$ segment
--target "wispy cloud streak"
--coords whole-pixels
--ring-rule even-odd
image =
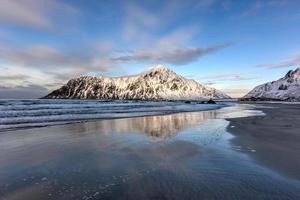
[[[300,54],[297,55],[288,59],[282,60],[277,62],[271,63],[261,64],[255,66],[260,67],[270,69],[283,68],[288,67],[292,67],[298,65],[300,65]]]
[[[222,72],[220,73],[215,73],[210,75],[199,77],[199,81],[206,81],[205,83],[210,85],[214,85],[220,83],[227,82],[225,83],[232,82],[236,82],[252,80],[259,78],[250,74],[245,73],[233,72]]]
[[[227,44],[223,45],[219,45],[203,48],[197,47],[199,48],[186,48],[167,50],[146,50],[134,51],[130,53],[127,55],[113,58],[114,61],[125,62],[135,62],[158,63],[166,63],[170,64],[179,65],[186,64],[194,61],[203,56],[214,53],[223,49],[229,46],[230,45]]]

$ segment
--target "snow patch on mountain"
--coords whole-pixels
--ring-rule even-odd
[[[294,70],[290,70],[284,77],[279,79],[280,80],[270,82],[260,85],[256,87],[242,98],[244,100],[271,100],[292,101],[300,101],[300,68],[298,68]]]
[[[102,76],[98,77],[92,77],[88,76],[72,79],[65,85],[59,89],[52,92],[43,98],[63,99],[124,99],[131,100],[135,99],[140,100],[205,100],[211,98],[215,99],[230,98],[230,97],[222,92],[210,87],[202,85],[195,81],[190,79],[187,79],[179,75],[167,68],[161,65],[159,65],[134,76],[120,77],[106,77]]]

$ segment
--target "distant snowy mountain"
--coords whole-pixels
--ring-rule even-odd
[[[300,101],[300,68],[295,69],[297,70],[291,70],[282,78],[276,81],[269,82],[258,86],[256,87],[241,99],[244,100],[272,100],[293,101]]]
[[[45,96],[44,98],[48,98],[59,99],[63,98],[74,99],[118,99],[135,100],[133,99],[142,100],[203,100],[211,98],[215,99],[230,98],[229,96],[213,88],[202,85],[195,81],[178,75],[164,66],[159,65],[142,73],[134,76],[124,77],[106,77],[102,76],[98,77],[93,77],[87,76],[69,80],[67,84]]]

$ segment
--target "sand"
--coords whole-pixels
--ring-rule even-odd
[[[231,142],[235,145],[242,146],[249,149],[254,149],[251,151],[246,151],[256,162],[274,170],[279,173],[300,180],[300,105],[282,104],[259,104],[259,107],[264,106],[263,108],[255,108],[261,110],[267,115],[263,116],[258,116],[242,118],[227,119],[230,123],[227,129],[229,132],[236,136]]]
[[[237,117],[255,113],[248,112],[252,106],[235,104],[227,108],[201,112],[189,112],[165,115],[118,119],[87,122],[1,132],[0,137],[0,199],[14,200],[33,199],[56,199],[60,200],[69,199],[143,199],[147,200],[158,199],[196,199],[241,199],[245,200],[260,199],[300,199],[299,158],[299,107],[286,105],[268,105],[274,108],[262,108],[267,116],[230,119],[230,124],[223,116]]]

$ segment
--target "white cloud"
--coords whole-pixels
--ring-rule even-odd
[[[66,68],[70,67],[75,69],[79,69],[83,67],[87,70],[96,68],[99,70],[105,70],[108,66],[104,66],[105,56],[110,53],[110,49],[107,46],[99,44],[100,45],[96,45],[87,47],[78,47],[77,49],[73,49],[67,52],[61,51],[55,48],[45,45],[34,45],[27,47],[23,48],[11,46],[0,47],[0,60],[7,63],[22,66],[33,68],[46,69],[54,69],[66,67]],[[98,62],[98,58],[103,58],[103,62]]]
[[[136,40],[145,41],[148,36],[148,31],[150,31],[158,27],[161,21],[159,17],[159,16],[154,13],[150,12],[137,4],[129,3],[125,5],[125,21],[123,31],[124,38],[129,41],[138,41]]]
[[[161,4],[158,8],[150,10],[143,7],[142,4],[131,3],[127,3],[125,7],[125,14],[123,28],[123,35],[126,40],[130,42],[138,43],[140,45],[146,43],[146,45],[152,44],[152,40],[155,39],[155,36],[159,35],[173,26],[178,27],[176,24],[180,20],[184,19],[187,15],[200,9],[207,8],[214,4],[214,0],[189,1],[171,0]],[[190,26],[196,26],[194,24]],[[178,30],[176,28],[174,31]]]
[[[59,1],[53,0],[50,1],[46,0],[0,0],[0,21],[10,24],[21,26],[31,27],[43,29],[52,29],[55,22],[53,16],[59,16],[63,14],[65,17],[60,19],[63,20],[70,14],[74,14],[78,12],[77,10]]]
[[[188,26],[184,27],[181,27],[157,39],[153,44],[152,48],[163,49],[172,49],[188,46],[191,41],[198,33],[198,27],[196,26]]]

